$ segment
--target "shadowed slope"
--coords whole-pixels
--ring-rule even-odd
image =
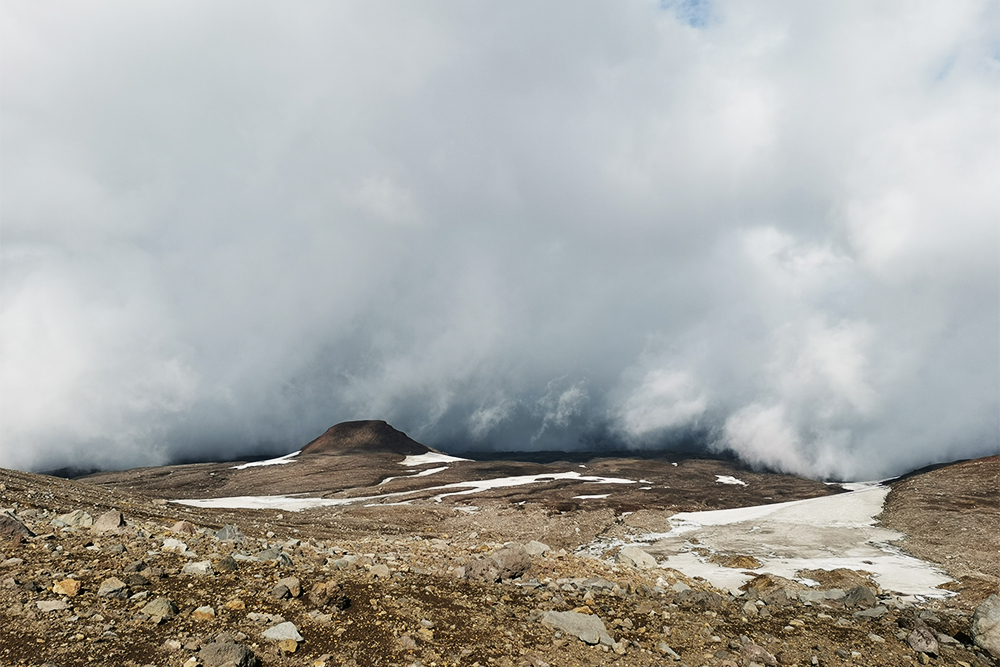
[[[391,453],[405,456],[423,454],[433,450],[415,441],[402,432],[395,429],[384,421],[377,420],[343,422],[331,427],[323,434],[306,445],[301,451],[300,456],[319,454],[356,454]]]

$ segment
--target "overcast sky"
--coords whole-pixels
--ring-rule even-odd
[[[382,418],[426,444],[452,449],[555,449],[610,445],[641,447],[699,446],[735,453],[752,464],[816,476],[877,478],[937,461],[999,453],[1000,441],[1000,5],[997,1],[784,3],[737,0],[641,2],[49,2],[5,0],[0,7],[0,466],[37,470],[66,465],[120,467],[292,451],[340,420]]]

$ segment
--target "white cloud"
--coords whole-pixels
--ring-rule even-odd
[[[625,441],[668,446],[681,436],[730,445],[750,460],[819,475],[835,469],[875,477],[943,458],[996,452],[1000,412],[998,196],[996,5],[988,2],[781,6],[722,1],[470,5],[390,3],[302,3],[293,8],[199,3],[67,5],[55,13],[37,4],[5,4],[0,11],[0,196],[0,465],[19,467],[150,462],[193,455],[291,451],[342,418],[383,418],[432,445],[557,448]]]

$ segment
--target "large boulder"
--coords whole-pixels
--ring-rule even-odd
[[[492,583],[514,579],[520,577],[529,569],[531,564],[529,555],[522,545],[500,549],[487,557],[472,562],[467,569],[467,575],[470,580]]]
[[[657,567],[657,562],[655,558],[637,546],[627,546],[622,548],[617,557],[617,562],[636,569],[651,569]]]
[[[616,644],[609,634],[603,621],[597,616],[570,611],[564,612],[548,611],[543,613],[540,619],[542,624],[555,630],[575,636],[585,643],[592,645],[600,643],[613,648]]]
[[[0,513],[0,539],[7,538],[15,538],[19,536],[26,537],[31,537],[35,534],[18,520],[12,516],[5,513]]]
[[[103,535],[117,532],[126,525],[123,515],[118,510],[112,510],[101,515],[93,524],[90,529],[92,534],[97,535]]]
[[[1000,596],[995,594],[990,596],[977,607],[973,617],[970,634],[975,644],[995,657],[1000,659]]]

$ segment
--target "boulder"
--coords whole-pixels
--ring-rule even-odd
[[[264,631],[261,635],[266,639],[277,641],[288,639],[296,641],[303,641],[303,637],[299,633],[293,622],[285,621],[274,626]]]
[[[550,547],[546,544],[537,541],[533,540],[524,545],[525,551],[531,556],[539,556],[550,550]]]
[[[74,511],[58,516],[50,523],[56,526],[90,528],[93,524],[93,516],[82,510],[74,510]]]
[[[185,564],[182,568],[181,573],[183,574],[195,576],[208,576],[214,574],[214,570],[210,561],[206,560],[205,561],[191,562]]]
[[[912,630],[906,638],[907,644],[915,651],[919,653],[926,653],[936,655],[939,650],[939,645],[934,633],[925,625],[920,625]]]
[[[979,605],[974,614],[971,626],[970,634],[975,644],[995,657],[1000,659],[1000,596],[995,594],[990,596]]]
[[[467,577],[471,580],[492,583],[518,578],[530,568],[530,558],[523,546],[517,546],[500,549],[489,556],[472,562],[467,568]]]
[[[103,535],[117,532],[126,525],[123,515],[118,510],[113,510],[103,514],[95,521],[91,527],[90,532],[96,535]]]
[[[599,643],[613,648],[616,644],[609,634],[603,621],[597,616],[570,611],[564,612],[548,611],[543,613],[540,619],[542,624],[555,630],[575,636],[586,644],[595,645]]]
[[[237,526],[228,524],[215,533],[214,538],[220,541],[230,541],[236,543],[245,543],[248,539]]]
[[[98,590],[98,596],[102,597],[125,598],[128,594],[128,588],[126,584],[115,576],[102,581]]]
[[[174,618],[178,612],[177,608],[167,597],[157,597],[142,608],[141,612],[151,617],[156,621]]]
[[[235,643],[231,642],[216,642],[208,644],[200,649],[198,656],[205,667],[260,667],[260,661],[251,649],[241,644]]]
[[[16,538],[17,536],[30,537],[34,536],[33,532],[17,519],[5,513],[0,515],[0,538]]]
[[[875,592],[872,588],[865,586],[857,586],[846,591],[845,595],[843,599],[843,604],[848,607],[859,607],[867,609],[875,606],[877,602]]]
[[[170,529],[171,533],[193,535],[196,531],[196,527],[191,522],[184,520],[179,520]]]
[[[657,563],[655,558],[637,546],[625,546],[619,553],[616,560],[620,563],[636,569],[651,569],[657,567]]]

